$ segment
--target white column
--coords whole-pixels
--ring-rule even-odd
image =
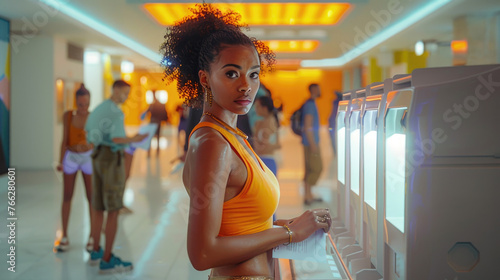
[[[54,53],[54,38],[43,36],[37,36],[29,39],[28,43],[18,45],[16,50],[12,51],[11,96],[11,166],[21,169],[32,169],[39,170],[52,168],[54,149],[55,100]]]
[[[94,51],[85,51],[84,58],[84,83],[86,87],[90,92],[91,96],[90,106],[89,110],[91,111],[98,105],[102,102],[104,98],[104,94],[103,89],[104,89],[103,68],[102,56],[101,53]]]

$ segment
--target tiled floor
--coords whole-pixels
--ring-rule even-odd
[[[53,171],[28,171],[16,170],[16,200],[15,259],[15,272],[8,271],[8,256],[9,250],[7,220],[7,180],[4,176],[0,180],[0,217],[5,225],[0,224],[0,279],[48,279],[52,280],[95,279],[130,279],[151,280],[170,279],[174,280],[195,279],[206,279],[208,271],[200,272],[192,268],[186,253],[186,239],[188,198],[181,181],[182,170],[178,169],[177,163],[170,162],[178,155],[177,139],[172,128],[166,128],[163,133],[159,157],[153,149],[150,159],[144,150],[137,151],[134,159],[131,177],[128,182],[125,197],[125,204],[133,210],[133,214],[121,215],[119,219],[119,229],[115,243],[114,253],[119,256],[134,263],[134,269],[131,273],[106,276],[99,276],[97,267],[88,266],[89,254],[83,249],[89,234],[88,206],[86,202],[82,180],[79,176],[74,194],[69,229],[71,249],[63,253],[53,253],[52,249],[57,230],[60,228],[60,209],[62,193],[61,174]],[[303,153],[299,138],[289,132],[288,127],[283,127],[281,160],[278,161],[278,176],[281,187],[281,199],[277,214],[278,218],[287,218],[299,215],[303,212],[301,180],[303,175],[302,164]],[[336,169],[326,128],[321,134],[321,143],[324,165],[324,172],[315,192],[325,199],[325,203],[314,205],[316,207],[328,207],[334,211],[333,203],[331,199],[336,180]]]

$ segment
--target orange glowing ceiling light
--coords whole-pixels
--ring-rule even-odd
[[[270,41],[264,41],[264,43],[268,45],[270,49],[277,53],[298,53],[311,52],[315,51],[319,44],[319,40],[272,40]]]
[[[276,64],[275,66],[275,70],[295,71],[299,69],[301,60],[299,59],[278,59]]]
[[[336,25],[342,17],[346,15],[352,5],[348,3],[214,3],[213,6],[223,11],[230,9],[239,13],[242,17],[242,21],[250,26],[263,25]],[[144,9],[160,24],[165,26],[169,26],[191,14],[188,8],[195,6],[191,3],[148,3],[143,5]]]
[[[451,49],[453,53],[467,53],[468,49],[468,42],[465,40],[455,40],[451,42]]]

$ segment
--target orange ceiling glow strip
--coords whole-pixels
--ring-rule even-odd
[[[336,25],[342,17],[346,15],[351,6],[349,3],[215,3],[211,5],[224,11],[230,9],[235,11],[242,15],[242,22],[252,26],[259,25]],[[148,3],[143,5],[144,9],[160,24],[166,26],[172,25],[186,16],[191,14],[188,8],[194,7],[194,4],[178,3]]]
[[[272,40],[270,41],[264,41],[264,43],[268,45],[270,49],[277,53],[298,53],[311,52],[315,51],[319,44],[319,40]]]

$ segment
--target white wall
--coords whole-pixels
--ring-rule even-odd
[[[453,66],[453,55],[449,46],[438,46],[438,48],[434,51],[429,53],[429,55],[427,58],[427,67],[446,67]]]
[[[18,51],[12,51],[11,96],[11,166],[21,169],[51,169],[54,151],[54,129],[55,113],[54,94],[55,90],[54,67],[54,38],[43,36],[37,36],[30,39],[28,43],[18,45]]]
[[[56,79],[62,79],[66,82],[83,82],[83,63],[67,59],[67,42],[63,39],[55,37],[38,36],[30,39],[28,43],[19,45],[19,52],[12,52],[12,97],[11,102],[12,106],[11,115],[11,166],[21,169],[37,170],[52,169],[55,163],[59,161],[60,146],[62,137],[62,125],[57,122],[56,92],[55,87]]]
[[[67,42],[64,38],[54,37],[54,81],[61,78],[72,90],[74,83],[83,83],[84,71],[83,62],[67,59]],[[54,123],[53,160],[55,165],[59,161],[60,153],[60,148],[63,130],[62,123],[57,121],[57,116],[55,116]],[[74,90],[64,94],[71,94],[67,98],[74,101]],[[56,100],[55,91],[53,96],[55,105]]]

